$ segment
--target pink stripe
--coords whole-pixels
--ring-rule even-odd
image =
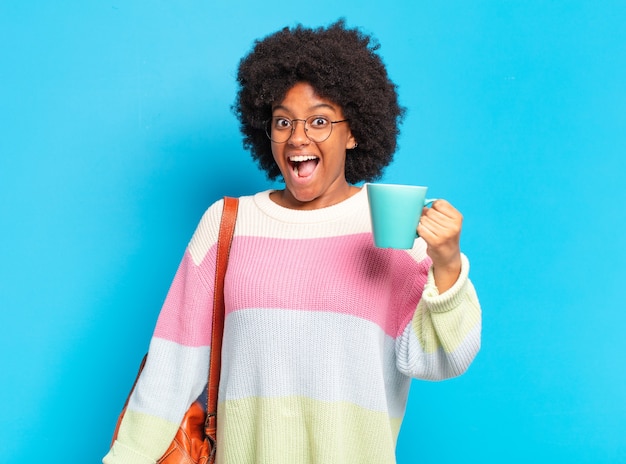
[[[370,234],[353,235],[319,239],[295,240],[258,237],[235,237],[231,252],[226,284],[226,296],[227,313],[248,308],[262,308],[334,312],[348,314],[368,320],[378,325],[390,336],[397,337],[413,313],[420,299],[430,263],[429,259],[416,263],[406,251],[374,248]]]
[[[215,257],[215,249],[213,246],[207,254],[200,268],[195,265],[191,256],[186,252],[176,274],[163,306],[153,336],[188,346],[210,346],[212,324],[212,296],[214,283],[211,276],[214,271],[208,271],[214,267]]]

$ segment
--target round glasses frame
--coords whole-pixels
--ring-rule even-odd
[[[311,141],[317,143],[323,142],[329,138],[332,133],[332,129],[335,124],[349,121],[349,119],[330,121],[325,116],[313,115],[303,119],[291,119],[284,117],[273,117],[265,121],[265,133],[272,142],[280,144],[285,143],[289,140],[294,133],[297,121],[304,122],[304,131],[307,138]],[[327,123],[321,127],[319,127],[312,123],[316,120],[322,120]],[[278,121],[283,121],[289,123],[283,127],[277,126]]]

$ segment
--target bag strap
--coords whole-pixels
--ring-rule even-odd
[[[213,306],[213,314],[210,359],[207,387],[207,415],[205,425],[205,435],[214,441],[217,427],[217,413],[218,397],[221,363],[221,353],[225,313],[224,290],[224,283],[230,249],[232,243],[238,207],[238,198],[224,197],[224,203],[217,245],[216,266]]]
[[[207,417],[205,423],[205,434],[214,444],[216,428],[217,398],[219,383],[221,352],[221,343],[223,334],[224,318],[224,297],[223,292],[225,275],[228,262],[228,257],[236,220],[238,205],[238,198],[224,197],[224,207],[221,220],[217,248],[215,285],[213,307],[213,327],[212,331],[210,363],[207,386]],[[133,385],[127,397],[123,408],[118,418],[111,442],[112,447],[117,437],[120,426],[131,396],[147,360],[147,353],[143,358]]]

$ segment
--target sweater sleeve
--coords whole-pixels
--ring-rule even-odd
[[[481,326],[481,308],[474,288],[469,278],[469,260],[462,254],[462,270],[454,286],[440,295],[435,285],[432,267],[429,271],[427,281],[420,300],[413,316],[396,341],[397,368],[407,376],[428,380],[441,380],[461,375],[467,370],[480,348]]]
[[[160,313],[150,344],[145,366],[132,393],[116,439],[107,455],[103,459],[103,464],[154,464],[163,454],[171,443],[188,408],[203,392],[206,386],[209,365],[215,261],[215,248],[221,208],[210,208],[204,216],[192,238],[174,278]]]

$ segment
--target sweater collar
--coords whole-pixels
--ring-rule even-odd
[[[328,207],[312,210],[299,210],[286,208],[279,205],[270,199],[270,193],[274,190],[268,190],[260,192],[254,195],[254,199],[255,203],[260,210],[267,215],[279,221],[291,223],[317,223],[336,220],[363,210],[361,209],[364,203],[367,208],[367,196],[365,188],[361,188],[360,191],[343,201],[334,205]]]

